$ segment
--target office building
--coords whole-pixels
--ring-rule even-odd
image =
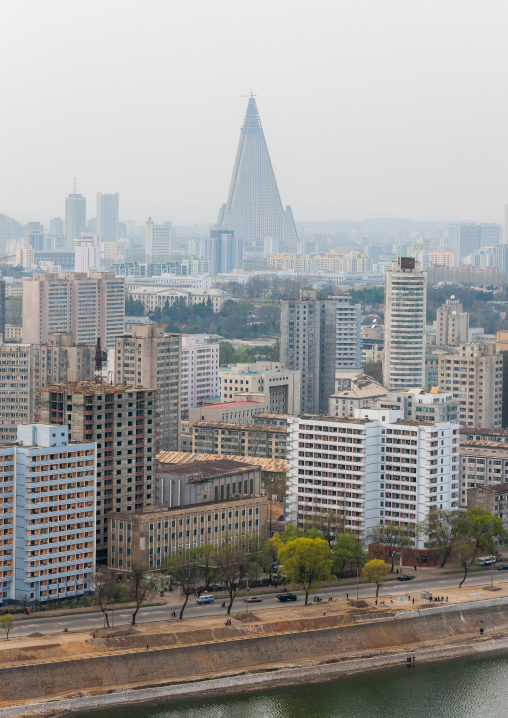
[[[202,239],[202,254],[204,259],[209,262],[210,275],[226,274],[242,268],[243,264],[243,240],[235,236],[233,230],[221,229],[210,229],[210,237]]]
[[[129,384],[157,390],[157,448],[164,450],[174,450],[178,448],[178,439],[180,431],[180,416],[182,361],[182,334],[165,334],[162,326],[154,324],[148,325],[133,325],[130,337],[123,335],[116,338],[114,354],[114,371],[115,381],[119,384]]]
[[[482,223],[480,226],[480,237],[481,247],[494,247],[498,245],[502,242],[502,227],[495,223]]]
[[[444,390],[452,392],[454,398],[458,400],[460,405],[460,423],[466,426],[490,429],[502,427],[503,357],[496,352],[495,344],[462,344],[456,354],[448,354],[439,356],[439,387]]]
[[[242,394],[254,392],[259,393],[264,393],[269,401],[269,412],[279,414],[300,414],[301,389],[300,384],[300,371],[285,370],[281,363],[260,361],[252,364],[240,364],[232,365],[220,369],[220,394],[223,402],[242,401]]]
[[[264,424],[245,424],[229,422],[205,421],[198,421],[192,427],[192,450],[198,453],[217,454],[233,454],[237,456],[245,456],[286,459],[288,446],[288,436],[287,427]]]
[[[86,199],[83,195],[74,193],[66,196],[65,205],[65,245],[68,250],[73,249],[73,240],[81,237],[81,233],[86,230]]]
[[[48,601],[80,596],[90,590],[89,582],[95,566],[95,510],[96,448],[93,442],[69,442],[67,428],[38,424],[18,427],[16,441],[0,446],[0,482],[3,497],[2,534],[0,541],[0,602],[29,600],[44,603]]]
[[[96,557],[99,562],[106,561],[108,536],[107,517],[110,512],[133,511],[157,503],[155,463],[157,411],[155,391],[128,385],[109,384],[97,382],[70,382],[41,389],[41,422],[50,424],[69,425],[69,438],[75,441],[86,441],[95,442],[97,447],[96,536]]]
[[[36,251],[42,251],[46,249],[45,243],[44,226],[39,222],[30,222],[24,226],[24,244],[29,246]]]
[[[328,411],[328,400],[335,390],[335,374],[337,370],[358,369],[361,364],[361,306],[352,304],[348,297],[333,297],[326,299],[318,299],[316,290],[300,290],[300,298],[296,300],[283,300],[281,319],[281,362],[285,369],[300,372],[301,392],[301,410],[305,412],[322,413]]]
[[[102,347],[109,348],[114,346],[115,337],[124,333],[125,304],[125,290],[124,279],[109,272],[91,272],[88,277],[85,273],[64,273],[60,276],[54,273],[36,274],[23,282],[23,341],[28,343],[43,344],[47,342],[48,334],[54,332],[72,332],[77,344],[95,344],[100,337]]]
[[[458,231],[458,247],[459,265],[462,264],[463,259],[481,247],[481,229],[479,224],[469,223],[459,224]]]
[[[145,241],[146,263],[169,261],[171,249],[171,237],[172,227],[171,222],[167,221],[162,224],[156,224],[150,219],[146,222],[145,233]]]
[[[447,346],[455,346],[461,343],[467,342],[469,338],[469,314],[463,311],[463,305],[452,295],[450,299],[447,299],[443,305],[437,309],[436,328],[436,345],[444,347]]]
[[[385,276],[384,356],[383,367],[383,384],[389,391],[414,387],[423,387],[425,383],[425,336],[426,314],[426,274],[422,272],[419,263],[412,258],[403,258],[394,261]]]
[[[160,502],[170,507],[198,504],[208,501],[228,500],[232,496],[241,494],[246,495],[259,495],[261,491],[261,471],[260,466],[220,457],[220,460],[207,462],[201,461],[186,462],[181,464],[167,463],[157,463],[157,480],[160,487]]]
[[[140,511],[110,515],[110,533],[112,538],[108,551],[108,566],[120,575],[127,575],[133,565],[142,565],[155,570],[161,567],[169,556],[207,544],[212,544],[218,548],[227,540],[235,543],[248,535],[259,538],[262,543],[267,536],[268,510],[268,500],[266,496],[239,496],[226,501],[210,502],[179,508],[153,507]]]
[[[431,508],[451,510],[458,507],[459,441],[459,426],[457,422],[420,423],[403,419],[401,411],[363,410],[364,417],[337,418],[311,415],[290,418],[289,427],[287,518],[302,527],[317,513],[334,510],[341,518],[345,532],[364,537],[369,530],[382,523],[395,523],[415,528],[426,519]],[[415,536],[416,561],[424,563],[425,554],[423,537]]]
[[[61,218],[57,217],[51,219],[49,225],[49,234],[54,237],[59,238],[63,238],[65,235],[65,223]]]
[[[219,366],[219,344],[215,342],[209,342],[205,335],[182,335],[181,378],[181,391],[180,408],[182,420],[188,420],[190,407],[202,406],[205,399],[214,398],[220,396]]]
[[[233,231],[236,238],[242,240],[249,251],[263,252],[265,237],[272,237],[281,241],[285,248],[295,250],[298,236],[291,209],[289,205],[284,211],[257,108],[255,97],[250,95],[244,123],[241,132],[227,201],[220,209],[217,225],[217,229]]]
[[[119,226],[119,197],[118,193],[112,194],[104,194],[99,192],[97,195],[97,222],[96,231],[99,243],[117,243],[120,237]]]

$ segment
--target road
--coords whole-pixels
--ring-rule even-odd
[[[94,613],[21,620],[15,624],[11,637],[22,637],[34,632],[45,634],[62,632],[66,627],[69,631],[88,630],[92,631],[103,626],[103,618],[101,613]],[[389,581],[380,588],[379,598],[424,591],[443,593],[446,589],[457,588],[463,574],[446,574],[442,576],[424,576],[421,571],[413,580],[405,582]],[[141,608],[137,617],[137,623],[147,623],[170,619],[173,611],[178,614],[181,603],[173,603],[161,606]],[[190,598],[183,617],[225,615],[220,598],[215,604],[201,605],[196,604],[195,598]],[[334,598],[346,598],[346,594],[356,599],[356,585],[350,585],[323,589],[318,592],[326,602],[330,596]],[[469,575],[463,587],[464,592],[469,593],[469,589],[490,583],[490,569]],[[258,611],[264,608],[270,608],[294,604],[282,604],[276,599],[275,594],[260,594],[262,603],[251,603],[252,610]],[[114,626],[131,623],[132,609],[114,611]],[[359,597],[372,599],[375,593],[373,584],[359,584]],[[494,583],[508,583],[508,571],[494,571]],[[234,600],[233,611],[242,610],[246,605],[244,601],[244,591]],[[303,592],[297,590],[298,602],[302,601],[304,596]]]

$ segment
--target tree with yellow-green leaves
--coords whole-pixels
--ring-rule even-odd
[[[373,559],[365,564],[362,570],[362,578],[368,582],[372,582],[376,584],[376,597],[377,599],[380,587],[390,572],[390,566],[380,559]]]
[[[9,640],[9,634],[12,629],[14,625],[14,617],[9,613],[4,613],[0,618],[0,627],[6,634],[6,640]]]
[[[288,583],[295,583],[300,584],[305,592],[305,605],[308,605],[308,596],[311,589],[324,581],[332,578],[332,571],[333,560],[331,550],[326,540],[319,538],[298,538],[281,546],[277,557],[282,566],[282,571],[286,576]]]

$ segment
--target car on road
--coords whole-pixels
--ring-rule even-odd
[[[200,605],[212,603],[214,602],[214,596],[212,595],[203,595],[199,597],[198,597],[196,602]]]
[[[399,581],[409,581],[414,579],[414,576],[401,574],[403,575],[398,576],[397,579]]]
[[[262,599],[258,597],[254,596],[250,596],[244,599],[245,602],[249,603],[258,602],[262,602]]]
[[[297,595],[293,593],[285,592],[280,594],[276,594],[276,598],[280,601],[282,602],[295,601],[297,600]]]
[[[498,566],[497,565],[497,570],[508,570],[508,564],[502,564]]]

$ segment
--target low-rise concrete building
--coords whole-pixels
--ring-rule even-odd
[[[386,389],[369,376],[360,373],[352,374],[336,373],[336,392],[330,396],[328,414],[331,416],[340,417],[353,416],[355,409],[360,409],[368,407],[372,402],[385,397],[389,393]]]
[[[269,412],[269,403],[265,394],[252,394],[244,396],[244,400],[239,400],[231,402],[221,403],[212,403],[196,407],[189,407],[189,425],[192,426],[198,421],[207,421],[247,423],[252,423],[255,416],[261,413]]]
[[[461,426],[460,431],[460,436],[461,440],[474,441],[483,441],[503,443],[508,443],[508,429],[487,429],[475,427]]]
[[[461,505],[467,505],[467,490],[471,488],[496,485],[508,482],[508,445],[501,442],[475,441],[465,441],[461,440],[459,452],[460,456],[460,490]]]
[[[267,394],[270,412],[296,414],[300,412],[301,393],[300,382],[300,371],[284,369],[282,364],[277,362],[265,362],[259,361],[251,364],[236,364],[220,369],[220,387],[222,402],[238,400],[238,394],[255,392]]]
[[[166,558],[181,551],[211,544],[218,549],[227,540],[235,543],[250,534],[263,540],[266,536],[268,517],[268,498],[260,496],[241,496],[227,501],[209,502],[180,508],[151,507],[142,511],[114,513],[109,520],[109,531],[111,538],[108,550],[108,566],[120,575],[128,575],[133,564],[139,565],[156,570],[162,567]]]
[[[220,457],[219,460],[210,462],[196,461],[179,464],[173,464],[165,462],[157,462],[157,477],[160,487],[161,503],[170,507],[193,505],[209,501],[227,500],[232,496],[239,494],[257,495],[261,494],[261,470],[259,465],[251,465],[237,461]]]
[[[248,456],[286,459],[288,447],[288,431],[286,427],[259,424],[255,425],[236,423],[198,421],[192,426],[193,436],[193,451],[201,453],[244,455]]]
[[[496,486],[487,486],[471,488],[467,489],[467,504],[468,508],[481,508],[491,513],[502,520],[504,529],[508,531],[508,483],[504,483]],[[499,550],[508,545],[508,539],[494,539],[495,544]]]

